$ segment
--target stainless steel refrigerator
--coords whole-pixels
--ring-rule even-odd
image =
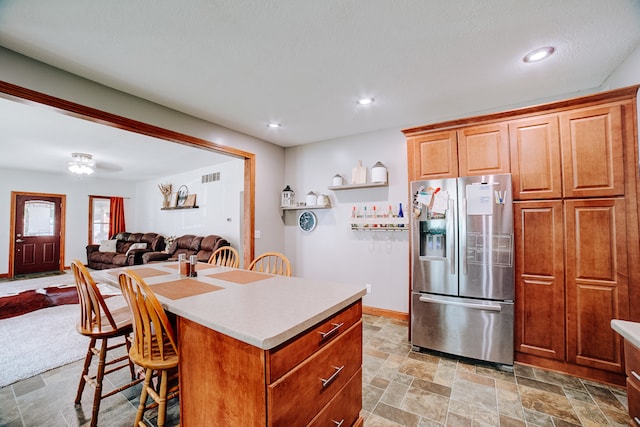
[[[513,366],[514,270],[513,218],[510,174],[491,175],[412,182],[411,261],[412,275],[411,340],[415,350],[423,348],[465,357]]]

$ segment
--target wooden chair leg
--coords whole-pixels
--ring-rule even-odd
[[[168,374],[167,370],[161,370],[161,377],[159,389],[158,413],[157,418],[157,427],[164,427],[166,415],[167,388],[168,380]]]
[[[95,380],[95,386],[93,403],[92,410],[92,415],[90,427],[95,427],[97,424],[99,410],[102,397],[102,390],[105,368],[106,356],[108,345],[108,339],[101,339],[101,346],[99,354],[99,359],[97,368],[97,372]]]
[[[129,359],[128,362],[131,376],[131,380],[134,381],[136,380],[136,376],[135,367],[134,363]],[[124,339],[125,339],[126,353],[128,356],[131,347],[131,343],[129,339],[129,336],[125,336]]]
[[[146,369],[145,373],[145,377],[141,393],[140,400],[136,417],[134,424],[134,426],[139,426],[142,419],[146,408],[146,402],[148,394],[148,389],[150,386],[153,370],[151,369]]]
[[[92,349],[95,345],[96,339],[92,338],[89,343],[87,353],[85,357],[85,360],[82,372],[80,378],[79,384],[75,400],[75,404],[80,404],[82,396],[83,391],[86,384],[86,376],[88,373],[91,363],[93,355]]]

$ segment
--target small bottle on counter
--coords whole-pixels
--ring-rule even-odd
[[[189,261],[189,277],[197,277],[197,273],[196,269],[197,263],[197,256],[195,255],[191,255]]]
[[[179,272],[180,276],[183,277],[187,277],[189,274],[189,267],[188,263],[186,259],[186,255],[184,254],[179,254],[178,256]]]

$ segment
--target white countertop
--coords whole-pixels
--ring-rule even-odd
[[[174,300],[156,294],[165,309],[170,312],[205,326],[211,329],[265,350],[275,347],[353,303],[366,294],[364,285],[343,284],[329,281],[280,276],[274,275],[265,279],[246,284],[239,284],[206,276],[232,270],[226,267],[212,267],[204,270],[198,270],[198,281],[218,286],[224,289]],[[146,284],[151,285],[180,279],[177,269],[169,266],[178,264],[174,263],[156,263],[128,267],[133,270],[141,268],[151,268],[171,273],[166,275],[144,278]],[[91,273],[95,281],[118,286],[118,277],[112,273],[125,269],[98,270]]]
[[[640,348],[640,323],[628,321],[613,319],[611,322],[611,326],[613,330],[617,332],[626,340],[631,343],[634,347]]]

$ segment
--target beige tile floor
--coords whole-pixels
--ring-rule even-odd
[[[408,341],[406,323],[376,316],[364,315],[363,395],[363,414],[366,427],[391,426],[558,426],[628,426],[629,421],[626,411],[626,394],[624,389],[605,385],[517,364],[511,372],[498,369],[494,366],[430,354],[412,352]],[[0,426],[87,426],[91,408],[91,390],[85,391],[81,407],[76,408],[73,404],[81,362],[75,362],[0,389]],[[136,387],[102,401],[99,420],[99,426],[119,427],[132,425],[140,389]],[[167,427],[179,424],[178,405],[174,402],[169,409]],[[149,415],[150,426],[156,419],[153,410]]]

